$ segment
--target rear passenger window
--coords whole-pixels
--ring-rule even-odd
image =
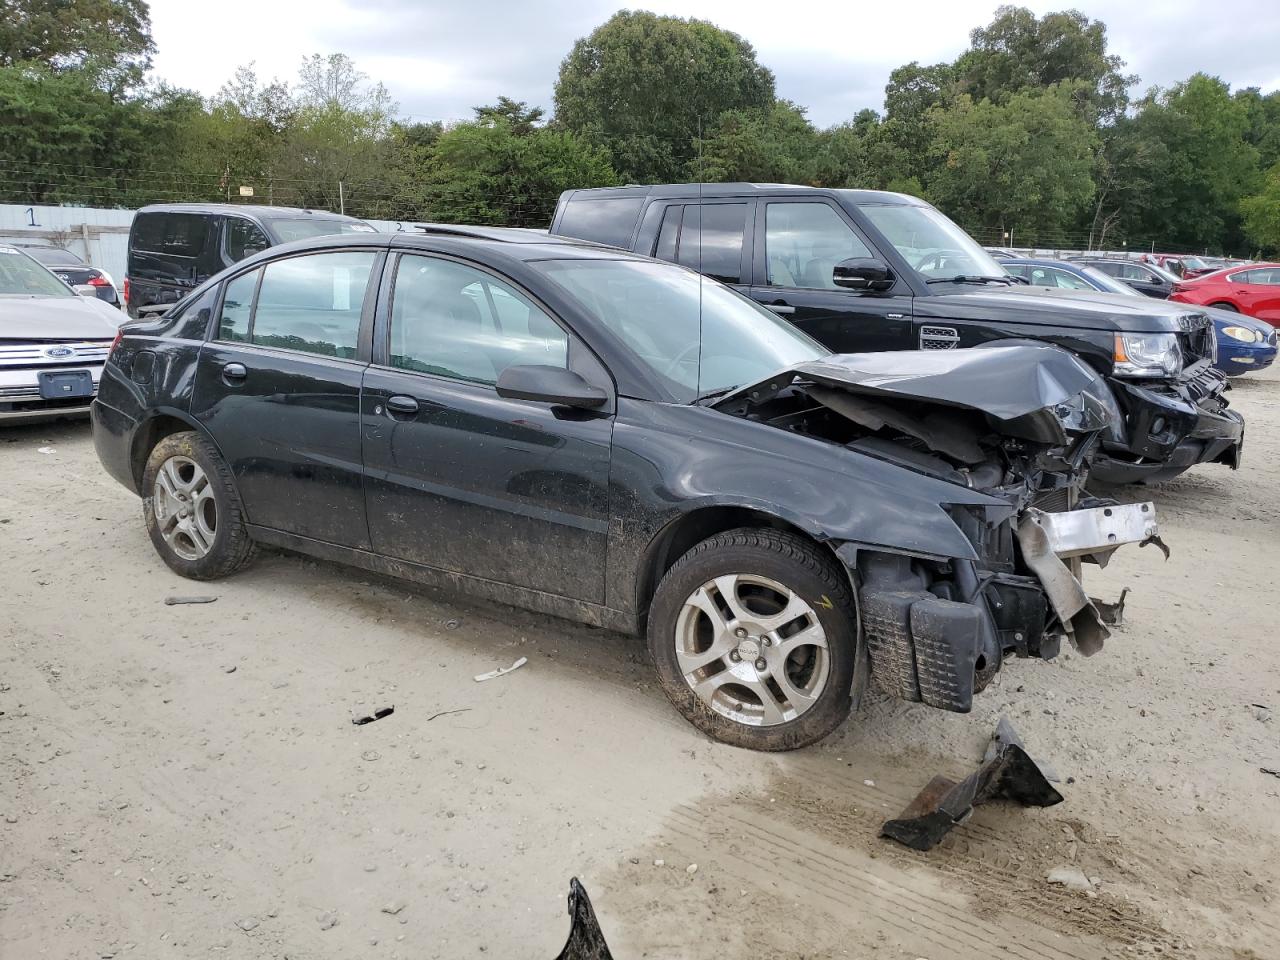
[[[234,342],[247,342],[253,297],[260,271],[254,270],[234,278],[227,283],[220,316],[217,339]]]
[[[205,215],[174,213],[151,213],[136,216],[132,231],[132,247],[140,251],[189,258],[198,258],[204,250],[208,231],[208,219]]]
[[[230,217],[226,219],[225,234],[225,246],[228,259],[232,262],[237,262],[272,245],[260,228],[250,221],[239,217]]]
[[[362,310],[370,273],[377,254],[373,252],[334,252],[287,258],[269,263],[265,267],[253,316],[250,337],[252,343],[347,359],[355,358]]]
[[[676,262],[677,246],[684,207],[680,205],[669,205],[664,212],[661,228],[655,245],[654,256],[660,259],[670,262]]]
[[[768,285],[781,287],[822,289],[835,289],[833,270],[837,263],[850,258],[866,258],[874,255],[833,208],[824,203],[808,202],[769,203],[766,208],[766,248]]]
[[[479,270],[452,261],[406,254],[400,261],[394,286],[390,336],[390,362],[393,367],[492,385],[509,365],[531,364],[567,367],[568,336],[550,317],[513,288]]]
[[[643,197],[605,199],[575,199],[567,202],[556,232],[568,236],[621,247],[628,247],[644,201]]]

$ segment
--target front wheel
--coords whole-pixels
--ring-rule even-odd
[[[855,660],[857,615],[847,577],[831,558],[800,536],[769,529],[738,529],[712,537],[690,550],[663,576],[651,606],[648,625],[648,647],[666,695],[685,718],[713,738],[748,749],[779,751],[808,746],[835,730],[850,712]]]
[[[1229,312],[1238,313],[1240,312],[1238,308],[1229,302],[1220,302],[1209,305],[1217,309],[1224,310]]]
[[[228,467],[210,441],[193,430],[165,436],[151,451],[143,473],[144,518],[153,545],[167,565],[182,576],[198,580],[214,580],[231,574],[250,560],[255,549],[246,529],[243,510]]]

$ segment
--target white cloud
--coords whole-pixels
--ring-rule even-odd
[[[471,107],[506,95],[550,108],[556,73],[571,45],[623,5],[602,0],[465,0],[310,0],[305,4],[218,0],[216,22],[187,0],[151,0],[157,75],[174,84],[213,94],[239,64],[255,60],[260,77],[292,78],[301,59],[312,53],[345,52],[373,79],[383,81],[404,112],[418,119],[454,119],[469,116]],[[657,0],[639,5],[658,13],[701,17],[740,34],[756,47],[761,62],[775,71],[779,95],[806,105],[814,122],[824,126],[850,118],[862,107],[880,108],[889,71],[912,60],[930,63],[953,58],[968,44],[968,31],[989,21],[997,4],[932,0],[886,4],[825,0],[678,0]],[[1202,69],[1236,86],[1280,87],[1273,51],[1280,36],[1280,6],[1261,0],[1239,0],[1225,17],[1199,0],[1166,0],[1158,4],[1035,0],[1026,4],[1038,12],[1076,7],[1108,24],[1111,46],[1143,80],[1139,90],[1154,84],[1166,86]]]

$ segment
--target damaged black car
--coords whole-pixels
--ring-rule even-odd
[[[92,411],[95,446],[107,471],[142,498],[145,528],[162,560],[182,576],[205,581],[238,572],[261,546],[287,549],[612,629],[645,634],[662,687],[679,712],[710,736],[745,747],[777,751],[811,744],[839,726],[871,681],[899,697],[962,713],[1010,658],[1052,658],[1065,640],[1088,655],[1108,636],[1103,616],[1080,584],[1081,565],[1158,536],[1153,506],[1094,500],[1082,493],[1090,458],[1113,423],[1098,374],[1067,352],[1049,345],[1017,344],[951,351],[836,355],[753,301],[693,271],[611,248],[520,231],[450,227],[409,234],[335,236],[272,248],[215,276],[165,316],[127,324],[111,350]]]

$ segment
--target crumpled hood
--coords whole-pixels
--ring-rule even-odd
[[[910,351],[831,355],[821,360],[802,362],[777,373],[766,380],[737,389],[714,404],[717,408],[762,391],[776,392],[798,379],[857,393],[902,399],[918,399],[981,412],[1001,421],[1014,421],[1073,400],[1096,383],[1098,375],[1068,352],[1050,345],[1012,345],[950,350]]]
[[[98,299],[78,296],[58,297],[5,296],[0,296],[0,340],[109,340],[114,338],[121,323],[128,319],[124,312]]]

